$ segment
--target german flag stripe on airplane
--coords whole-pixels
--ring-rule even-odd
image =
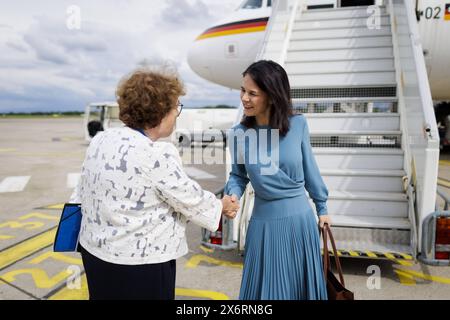
[[[446,21],[450,21],[450,3],[449,3],[445,5],[445,13],[444,18]]]
[[[237,34],[254,32],[265,31],[268,21],[268,17],[264,18],[254,19],[230,23],[217,26],[208,29],[195,40],[198,40],[215,37]]]

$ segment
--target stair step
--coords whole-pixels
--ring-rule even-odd
[[[318,135],[322,133],[325,135],[328,133],[339,132],[339,135],[345,134],[370,135],[366,132],[372,132],[378,135],[386,133],[388,135],[400,135],[400,114],[390,113],[331,113],[311,114],[305,113],[304,115],[307,119],[311,134]],[[327,128],[326,132],[323,128]]]
[[[306,50],[299,51],[292,48],[292,47],[288,49],[286,62],[299,62],[320,61],[343,60],[348,59],[353,60],[360,59],[389,58],[393,58],[393,51],[392,46],[385,46],[378,48],[354,48],[330,49],[323,51],[319,49],[311,50],[306,51]]]
[[[294,104],[305,103],[354,103],[358,102],[361,103],[384,102],[397,102],[398,98],[396,97],[347,97],[343,98],[293,98],[292,100]]]
[[[303,99],[318,98],[354,98],[379,97],[396,97],[396,83],[392,83],[390,84],[386,84],[375,86],[347,86],[343,85],[340,87],[336,84],[325,87],[317,87],[313,88],[303,87],[291,85],[291,94],[294,99],[303,98]]]
[[[313,151],[315,158],[320,170],[334,169],[358,170],[362,169],[377,170],[403,170],[403,163],[404,155],[402,150],[397,148],[341,148],[313,147]]]
[[[394,253],[412,254],[412,250],[410,244],[411,238],[411,234],[410,230],[396,230],[368,228],[349,228],[331,225],[331,226],[337,249],[344,251],[350,251],[352,250],[365,252]],[[333,216],[332,219],[336,217],[337,216]]]
[[[365,192],[351,191],[353,192],[333,190],[329,192],[328,200],[349,200],[372,201],[382,201],[389,202],[387,201],[398,202],[406,202],[407,198],[406,194],[402,193],[384,192]]]
[[[319,9],[301,11],[297,12],[296,21],[307,21],[330,20],[346,19],[363,18],[368,18],[372,16],[374,12],[369,12],[367,7],[351,7],[346,8],[341,8]],[[386,8],[380,7],[380,17],[390,16],[386,12]]]
[[[384,72],[379,72],[337,73],[309,74],[288,74],[290,82],[292,86],[305,86],[305,84],[312,88],[335,87],[337,83],[345,87],[354,86],[366,86],[371,87],[385,85],[395,85],[395,71],[386,71]]]
[[[380,170],[358,169],[360,170],[355,169],[351,170],[347,169],[348,170],[342,169],[325,169],[320,171],[321,175],[332,176],[359,176],[376,177],[380,176],[389,177],[402,177],[406,174],[404,170]]]
[[[285,64],[285,68],[288,74],[308,74],[331,73],[360,72],[373,72],[381,70],[394,72],[395,68],[394,59],[382,59],[370,60],[365,60],[330,61],[312,62],[288,62]]]
[[[403,192],[403,182],[402,178],[406,173],[402,170],[345,170],[321,169],[321,175],[326,185],[329,190],[343,191],[354,192],[352,191],[375,192]]]
[[[400,131],[386,131],[364,130],[310,130],[310,135],[313,136],[350,136],[354,135],[365,136],[371,136],[382,135],[387,136],[400,135],[403,133]]]
[[[301,18],[300,20],[296,20],[292,31],[303,30],[318,30],[323,29],[346,28],[356,28],[360,27],[363,28],[367,28],[367,20],[366,16],[361,18],[346,19],[330,20],[312,20],[306,21]],[[380,26],[390,26],[390,18],[387,14],[383,16],[380,16]]]
[[[335,121],[350,119],[364,120],[365,119],[397,119],[401,116],[397,113],[305,113],[304,115],[308,120],[321,119],[326,119],[331,118],[337,120]],[[386,130],[389,131],[400,131],[398,130]]]
[[[291,38],[293,40],[302,40],[325,39],[348,38],[366,37],[385,36],[389,36],[392,34],[391,31],[390,26],[384,26],[377,29],[370,29],[366,27],[356,28],[336,28],[330,29],[308,30],[293,30]]]
[[[360,148],[356,149],[352,148],[344,148],[340,149],[330,148],[313,148],[314,154],[321,154],[338,156],[339,155],[354,155],[352,156],[361,155],[365,155],[373,157],[374,156],[403,156],[404,154],[403,150],[394,149],[388,148],[379,148],[375,149],[371,148]]]
[[[365,10],[366,12],[369,7],[370,6],[366,6],[361,5],[357,6],[347,6],[328,8],[323,8],[309,9],[302,12],[327,12],[342,11],[340,12],[349,11],[360,11]],[[385,12],[386,11],[386,7],[385,5],[381,5],[376,7]]]
[[[408,218],[408,203],[406,195],[402,193],[392,192],[387,193],[383,192],[367,192],[345,191],[329,190],[329,193],[327,203],[328,212],[335,214],[333,215],[356,216],[368,216],[387,217]],[[313,200],[309,198],[310,205],[314,208]]]
[[[391,36],[377,36],[373,37],[362,37],[350,38],[332,39],[334,38],[327,39],[305,40],[291,40],[289,45],[288,52],[295,50],[297,51],[302,50],[304,51],[321,50],[354,49],[361,48],[374,48],[389,47],[391,48],[393,44]]]
[[[411,225],[409,219],[405,218],[378,217],[364,216],[351,216],[335,215],[330,212],[332,222],[332,226],[341,227],[348,227],[371,228],[398,229],[409,230],[411,229]]]

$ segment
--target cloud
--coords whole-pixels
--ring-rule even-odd
[[[0,27],[0,112],[32,110],[83,110],[85,104],[96,101],[113,100],[117,84],[122,77],[141,64],[160,64],[169,59],[176,65],[188,91],[183,101],[186,106],[195,106],[234,103],[238,94],[227,89],[210,83],[198,77],[189,67],[186,60],[187,50],[197,35],[234,8],[239,0],[233,0],[217,2],[212,0],[169,0],[151,3],[141,0],[121,0],[111,5],[110,1],[100,0],[93,2],[78,0],[82,17],[80,30],[69,30],[66,25],[68,1],[56,3],[44,0],[38,4],[31,4],[25,11],[18,0],[17,4],[11,2],[4,8],[7,19]]]
[[[191,27],[195,25],[202,24],[204,20],[209,21],[212,17],[207,6],[206,6],[202,0],[197,0],[193,3],[189,3],[188,1],[184,0],[168,0],[166,5],[161,14],[161,22],[162,22],[173,28],[180,28],[180,26],[184,26],[188,25]]]
[[[19,52],[24,53],[28,52],[29,49],[25,44],[17,42],[9,41],[7,41],[6,44],[6,46]]]

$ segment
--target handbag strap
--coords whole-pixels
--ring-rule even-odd
[[[327,271],[330,270],[331,272],[331,266],[329,253],[328,246],[328,241],[327,236],[329,235],[337,268],[342,286],[346,287],[345,286],[343,274],[335,243],[331,230],[328,224],[324,224],[323,231],[324,263],[324,268],[325,280],[327,280]]]

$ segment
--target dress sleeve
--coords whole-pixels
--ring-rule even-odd
[[[313,153],[310,141],[309,129],[305,118],[304,124],[302,140],[301,147],[302,145],[303,166],[305,182],[305,187],[313,201],[316,207],[316,211],[318,216],[324,215],[328,214],[327,206],[326,204],[328,197],[328,191],[326,186],[322,178]]]
[[[168,143],[161,151],[160,155],[152,164],[151,170],[157,193],[161,200],[170,205],[175,211],[180,213],[188,219],[202,227],[212,231],[217,231],[222,210],[222,202],[212,193],[202,189],[200,185],[195,181],[189,178],[183,169],[181,159],[174,145]]]
[[[231,163],[231,170],[229,178],[225,186],[224,193],[230,195],[234,194],[240,199],[244,192],[249,181],[246,170],[244,162],[242,159],[243,155],[238,154],[238,148],[237,143],[231,143],[230,147]],[[234,139],[234,135],[232,132],[228,140]]]

